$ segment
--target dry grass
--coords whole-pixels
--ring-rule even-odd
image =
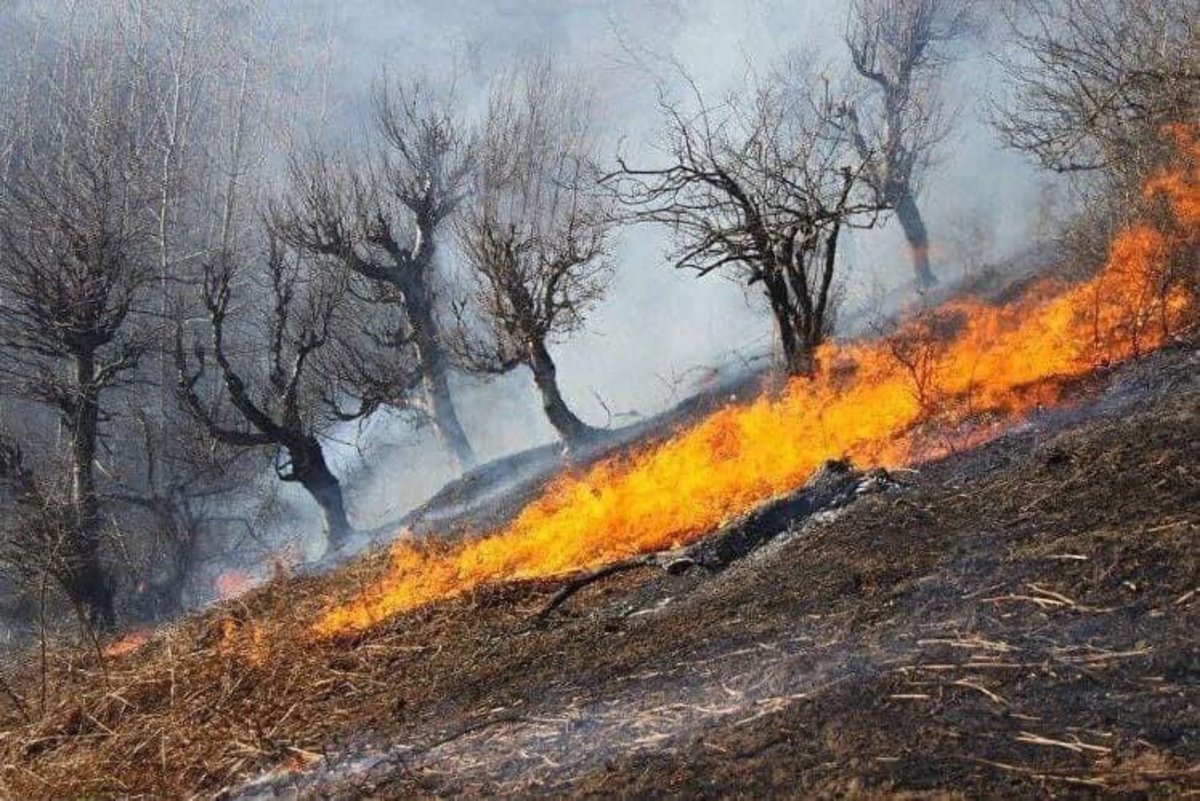
[[[1196,786],[1185,753],[1172,754],[1165,742],[1191,715],[1177,675],[1194,633],[1198,480],[1196,395],[1186,395],[1126,419],[1089,424],[1046,445],[1001,444],[924,472],[915,491],[862,501],[841,518],[761,561],[750,560],[716,580],[636,570],[580,592],[545,629],[530,629],[530,620],[561,585],[548,582],[491,588],[404,616],[354,638],[316,641],[307,628],[331,599],[348,595],[383,567],[369,558],[327,577],[284,580],[158,632],[145,647],[101,665],[90,651],[58,650],[49,654],[46,707],[42,709],[38,659],[18,665],[0,685],[0,796],[27,798],[118,796],[179,797],[219,794],[270,768],[318,768],[334,755],[373,742],[403,743],[406,756],[494,742],[576,703],[643,694],[647,721],[667,709],[710,731],[700,742],[675,730],[628,746],[604,771],[539,768],[561,782],[541,789],[556,792],[762,791],[801,786],[836,793],[864,786],[892,789],[968,788],[986,795],[1054,786],[1105,789]],[[743,709],[715,714],[731,704],[653,700],[713,660],[727,660],[741,671],[771,669],[775,685],[743,696]],[[800,692],[799,681],[813,669],[804,645],[762,658],[766,644],[788,641],[884,654],[869,674],[836,665],[829,684]],[[445,774],[415,774],[391,779],[385,794],[479,791]],[[1083,725],[1092,703],[1102,716],[1114,702],[1123,712],[1118,725]],[[534,790],[508,756],[505,790]]]

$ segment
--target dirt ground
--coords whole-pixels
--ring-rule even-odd
[[[577,594],[539,626],[535,620],[562,582],[498,586],[397,618],[364,634],[334,642],[313,641],[306,627],[330,599],[345,596],[382,568],[383,559],[367,559],[331,576],[286,580],[161,632],[139,652],[100,666],[93,656],[65,651],[49,655],[44,702],[40,666],[31,660],[0,690],[0,797],[83,796],[400,797],[468,794],[742,796],[916,795],[937,797],[1174,796],[1200,792],[1200,354],[1180,349],[1117,373],[1076,409],[1057,412],[976,450],[896,475],[905,486],[864,496],[842,511],[796,523],[769,545],[716,575],[695,569],[673,576],[653,566],[616,575]]]

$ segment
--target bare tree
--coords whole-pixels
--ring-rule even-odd
[[[77,541],[94,542],[96,571],[103,572],[104,591],[95,606],[112,608],[121,617],[140,615],[153,595],[158,610],[177,610],[196,559],[222,551],[233,538],[219,511],[218,496],[241,490],[261,469],[246,449],[215,442],[178,400],[171,315],[180,300],[188,315],[207,314],[200,299],[204,268],[219,253],[244,247],[257,198],[273,167],[269,135],[288,126],[279,113],[303,115],[296,90],[281,104],[276,56],[288,56],[271,44],[270,21],[253,14],[253,3],[232,9],[198,0],[141,0],[135,3],[89,4],[51,2],[9,5],[0,11],[0,226],[17,245],[0,255],[4,286],[20,282],[21,292],[2,291],[0,390],[4,427],[28,454],[26,468],[47,502],[65,504],[53,527],[53,544],[33,561],[42,566],[81,564],[67,546]],[[81,316],[87,300],[101,298],[103,287],[125,316],[112,340],[95,351],[96,372],[108,381],[98,392],[73,391],[75,356],[14,346],[36,315],[47,321],[66,310]],[[74,421],[96,433],[90,480],[98,524],[94,532],[79,532],[69,488],[89,486],[73,479]],[[127,274],[100,276],[65,260],[50,270],[51,247],[75,259],[93,233],[98,247],[127,255]],[[56,566],[53,575],[79,604],[78,576]],[[64,315],[52,324],[64,337],[81,325]],[[82,415],[64,412],[58,398],[79,398]],[[88,613],[105,627],[112,611]],[[104,370],[126,348],[120,370]],[[84,214],[107,203],[108,217]],[[74,281],[70,297],[55,282]],[[235,352],[245,331],[234,328]]]
[[[592,97],[582,82],[555,68],[548,59],[539,59],[505,77],[492,92],[479,156],[474,199],[456,226],[459,243],[474,277],[473,310],[484,325],[482,332],[465,323],[457,349],[466,364],[475,371],[500,373],[524,364],[532,373],[548,419],[565,443],[576,443],[594,432],[568,406],[561,393],[549,345],[582,327],[586,313],[603,295],[611,270],[606,251],[611,228],[610,201],[595,183],[593,163],[595,139],[591,121]]]
[[[868,166],[863,175],[885,204],[894,209],[908,243],[918,288],[928,288],[937,282],[929,260],[929,236],[916,200],[922,179],[936,148],[949,130],[938,91],[939,78],[950,59],[948,46],[968,30],[968,0],[854,0],[850,6],[845,40],[857,75],[865,84],[856,99],[834,108],[833,121],[844,129]]]
[[[1193,0],[1055,0],[1025,0],[1007,17],[1014,52],[1002,60],[1011,86],[1010,99],[996,107],[995,124],[1008,145],[1031,154],[1046,168],[1061,172],[1109,175],[1125,187],[1138,186],[1150,167],[1162,161],[1165,147],[1158,130],[1168,122],[1194,122],[1200,110],[1200,4]]]
[[[257,271],[248,270],[229,252],[211,262],[205,272],[203,299],[210,334],[207,347],[198,339],[188,353],[181,324],[177,329],[175,356],[181,398],[214,439],[236,447],[275,447],[275,472],[282,481],[299,483],[321,507],[328,538],[335,547],[351,532],[340,484],[326,462],[320,437],[332,422],[366,416],[378,406],[374,400],[363,399],[355,411],[342,412],[337,391],[319,362],[323,351],[336,346],[338,318],[346,295],[345,276],[328,271],[311,272],[308,264],[289,250],[272,231]],[[255,320],[232,302],[238,291],[249,308],[261,304],[251,293],[256,278],[266,279],[265,311]],[[215,380],[211,399],[205,394],[207,372],[215,364]]]
[[[426,403],[433,422],[445,444],[463,468],[474,466],[475,456],[457,415],[448,384],[448,360],[437,316],[437,237],[464,197],[473,160],[474,144],[465,124],[452,113],[447,103],[419,84],[403,87],[384,79],[375,92],[375,127],[381,142],[368,164],[353,168],[318,153],[292,162],[293,197],[279,219],[289,244],[333,262],[337,269],[348,269],[374,284],[378,301],[403,308],[410,337],[396,339],[397,343],[415,347],[422,369]]]
[[[734,95],[717,108],[709,107],[696,90],[697,109],[686,112],[678,104],[661,103],[666,121],[666,166],[649,168],[631,167],[621,158],[619,171],[609,178],[631,221],[665,224],[676,237],[675,266],[707,275],[728,267],[748,286],[761,285],[776,325],[787,371],[795,375],[811,371],[813,352],[831,330],[836,302],[835,277],[839,239],[846,226],[872,226],[881,206],[863,176],[867,166],[842,135],[825,124],[820,110],[829,106],[827,97],[813,94],[810,86],[791,86],[775,75],[758,81],[746,100]]]
[[[0,437],[0,489],[5,503],[6,515],[0,530],[0,564],[9,578],[22,587],[46,586],[49,579],[65,589],[72,587],[78,573],[72,555],[74,521],[70,503],[61,498],[53,485],[39,479],[14,436],[5,431]],[[79,593],[66,592],[68,598],[87,624],[88,612]],[[42,606],[47,602],[44,593],[39,593]]]
[[[63,56],[66,66],[39,89],[53,99],[14,149],[0,189],[0,342],[4,347],[0,362],[7,390],[54,409],[68,441],[72,519],[67,551],[66,592],[86,608],[93,623],[105,629],[114,625],[112,588],[101,557],[100,495],[97,489],[96,466],[105,415],[104,398],[133,378],[138,364],[154,343],[138,307],[154,278],[148,251],[151,198],[141,151],[148,126],[143,125],[137,88],[121,65],[105,52],[108,42],[99,37],[72,43]]]

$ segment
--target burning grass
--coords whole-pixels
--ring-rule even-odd
[[[621,576],[575,597],[551,627],[530,630],[530,622],[558,585],[536,582],[481,588],[349,637],[314,641],[308,627],[327,592],[349,592],[387,567],[367,562],[329,577],[281,580],[161,632],[137,652],[108,660],[105,672],[90,653],[52,651],[43,714],[35,659],[11,685],[16,702],[0,701],[0,796],[30,798],[138,795],[169,798],[219,794],[268,768],[319,775],[369,743],[391,743],[404,758],[387,785],[338,785],[345,795],[451,794],[486,788],[519,793],[542,789],[642,794],[687,788],[843,788],[853,775],[875,787],[954,787],[979,795],[1028,795],[1076,778],[1106,789],[1189,786],[1173,741],[1188,725],[1188,705],[1180,695],[1195,613],[1196,442],[1200,432],[1194,388],[1166,402],[1139,394],[1140,413],[1097,423],[1031,448],[1032,436],[933,465],[902,495],[876,495],[758,564],[744,564],[722,582],[652,571]],[[529,726],[563,749],[518,754]],[[569,710],[579,705],[604,711],[614,698],[627,702],[577,728]],[[693,743],[676,725],[717,726]],[[1048,742],[1102,746],[1112,753],[1059,747]],[[712,699],[695,686],[698,677],[712,681]],[[1196,367],[1174,355],[1184,376]],[[883,661],[868,671],[870,653]]]
[[[1045,280],[1015,300],[995,307],[969,298],[956,300],[904,326],[888,340],[822,347],[814,376],[793,379],[778,395],[727,408],[647,450],[603,461],[580,475],[565,475],[554,481],[505,528],[449,549],[403,538],[394,546],[387,575],[351,599],[324,612],[313,627],[317,635],[330,636],[366,629],[391,616],[492,583],[558,576],[693,542],[734,515],[801,485],[826,459],[847,458],[858,464],[901,465],[981,442],[1036,408],[1056,404],[1065,385],[1098,369],[1156,349],[1194,321],[1195,304],[1190,281],[1179,281],[1173,269],[1174,254],[1193,249],[1197,238],[1195,211],[1200,191],[1197,145],[1186,128],[1174,129],[1189,164],[1158,175],[1146,185],[1147,197],[1166,196],[1174,219],[1161,230],[1147,223],[1134,224],[1114,237],[1107,261],[1093,279],[1072,285]],[[895,342],[915,343],[920,353],[898,356]],[[951,435],[932,441],[924,434],[928,425]]]
[[[1147,191],[1168,197],[1176,213],[1172,227],[1133,226],[1114,240],[1108,262],[1094,279],[1070,286],[1047,281],[1002,307],[958,299],[937,313],[953,320],[952,335],[929,341],[932,356],[916,371],[880,342],[828,347],[813,378],[795,380],[777,396],[725,409],[656,446],[557,480],[505,530],[441,551],[401,543],[387,563],[369,559],[325,578],[280,579],[98,662],[97,655],[64,649],[22,666],[19,678],[0,686],[0,795],[19,797],[221,794],[264,768],[320,767],[325,753],[401,736],[424,743],[405,753],[425,753],[505,709],[535,710],[582,691],[602,700],[626,692],[631,673],[659,676],[666,662],[689,672],[716,647],[750,649],[798,621],[829,641],[898,620],[894,605],[936,569],[948,569],[949,595],[921,599],[913,614],[948,614],[941,626],[993,616],[1018,623],[1033,614],[1093,614],[1125,603],[1114,577],[1140,587],[1130,631],[1167,630],[1160,610],[1195,588],[1187,569],[1190,524],[1174,506],[1195,512],[1195,395],[1120,432],[1102,431],[1064,473],[1023,468],[967,493],[959,483],[847,523],[834,538],[787,551],[778,567],[710,594],[706,602],[624,623],[637,635],[615,637],[608,623],[583,620],[531,632],[528,624],[562,574],[693,540],[762,500],[795,488],[827,457],[848,455],[860,463],[897,463],[948,450],[943,431],[955,447],[980,441],[1034,408],[1061,400],[1064,387],[1097,369],[1151,351],[1193,323],[1195,307],[1186,285],[1165,281],[1173,252],[1195,253],[1195,220],[1186,212],[1200,182],[1192,171],[1158,176]],[[895,705],[920,703],[946,692],[898,677],[838,702],[835,694],[805,710],[844,730],[805,732],[824,765],[861,753],[894,759],[895,742],[877,742],[883,732],[920,752],[925,723]],[[1052,563],[1062,580],[1001,574],[1020,551],[1058,536],[1063,554],[1108,548],[1100,528],[1137,524],[1137,534],[1117,560],[1069,574],[1070,560]],[[1039,695],[1006,745],[1078,757],[1093,753],[1046,720],[1058,701],[1070,702],[1067,715],[1088,716],[1074,684],[1070,696]],[[1123,680],[1122,715],[1133,709],[1147,727],[1179,717],[1160,704],[1168,667]],[[752,762],[780,741],[780,719],[793,708],[781,701],[727,737]],[[953,679],[953,691],[982,705],[1015,704],[1030,686],[981,680],[982,657]],[[993,718],[973,724],[956,718],[938,744],[963,750],[962,730],[980,727],[973,753],[994,755]],[[1023,655],[1048,635],[1040,617],[1025,644],[960,632],[939,639],[974,647],[1001,642]],[[1000,566],[961,577],[937,561],[962,548],[961,538],[980,550],[969,563]],[[1094,646],[1096,629],[1083,629],[1064,645],[1046,680],[1058,682],[1082,642]],[[613,769],[632,793],[665,787],[643,769]],[[736,769],[708,752],[689,757],[715,775],[738,787]],[[445,792],[447,787],[408,776],[394,793]],[[1141,559],[1161,588],[1123,574]],[[1184,637],[1160,646],[1181,661]],[[1094,679],[1107,664],[1084,661],[1080,669]],[[604,773],[583,789],[614,790]],[[1003,763],[1034,776],[1051,774],[1010,760]],[[1151,472],[1155,479],[1129,484],[1129,471]],[[1178,763],[1164,756],[1165,772],[1178,782]],[[1032,612],[994,612],[1021,600]],[[926,776],[910,786],[945,786]],[[1131,651],[1114,640],[1108,654]],[[1106,446],[1121,456],[1106,464]],[[780,692],[767,701],[803,696]],[[328,598],[349,599],[330,610]]]

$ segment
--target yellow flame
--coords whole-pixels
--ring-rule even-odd
[[[494,582],[557,576],[649,552],[688,544],[757,504],[798,487],[828,458],[848,457],[859,464],[899,464],[937,452],[919,432],[934,417],[941,430],[966,429],[964,436],[979,441],[998,429],[986,421],[1012,421],[1042,405],[1056,402],[1065,384],[1096,369],[1161,346],[1194,313],[1191,289],[1170,280],[1165,269],[1171,250],[1195,241],[1198,174],[1193,167],[1156,176],[1145,191],[1168,197],[1180,231],[1168,234],[1144,224],[1131,227],[1114,238],[1105,266],[1090,280],[1072,285],[1045,280],[1013,302],[995,307],[973,299],[951,301],[933,313],[950,329],[932,337],[927,319],[908,322],[894,339],[822,347],[813,376],[792,379],[778,395],[728,407],[659,444],[556,479],[503,530],[448,548],[405,539],[394,544],[386,576],[346,603],[330,608],[313,626],[320,637],[365,629],[393,615]],[[924,370],[904,366],[888,342],[915,342],[927,348]]]

